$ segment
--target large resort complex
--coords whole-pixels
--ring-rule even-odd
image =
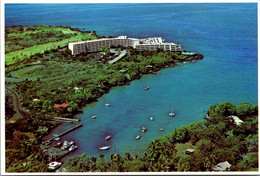
[[[101,51],[102,46],[103,47],[110,47],[115,46],[115,47],[119,46],[126,47],[132,47],[136,49],[138,51],[150,51],[160,49],[167,51],[181,51],[181,47],[179,44],[171,43],[167,43],[160,37],[153,37],[142,39],[133,38],[129,38],[126,36],[120,36],[116,38],[104,38],[86,41],[77,42],[73,42],[68,44],[68,48],[71,50],[73,55],[84,53],[96,52]]]

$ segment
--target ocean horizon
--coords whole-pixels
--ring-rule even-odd
[[[101,36],[117,36],[124,35],[137,38],[156,37],[163,37],[166,41],[180,44],[183,49],[204,55],[203,60],[161,70],[155,75],[144,75],[140,80],[135,80],[128,85],[116,87],[93,103],[89,104],[82,108],[83,113],[74,116],[81,119],[82,127],[61,137],[65,140],[73,140],[78,145],[78,149],[72,155],[84,153],[97,156],[100,152],[99,147],[104,145],[104,137],[108,134],[112,135],[109,143],[111,150],[101,152],[107,156],[112,153],[118,153],[122,154],[127,153],[142,155],[153,139],[167,134],[171,134],[174,129],[196,121],[201,121],[210,106],[225,101],[229,101],[235,104],[242,102],[258,103],[258,73],[257,18],[257,3],[194,3],[124,4],[43,4],[5,4],[5,26],[30,25],[44,24],[57,26],[66,25],[88,31],[94,31]],[[69,127],[69,125],[63,125],[54,129],[50,135],[45,137],[45,139]],[[135,137],[140,134],[141,126],[146,126],[148,130],[138,142]],[[172,106],[176,115],[173,119],[167,115]],[[150,89],[145,92],[143,88],[148,82]],[[112,104],[109,109],[103,105],[108,102]],[[95,120],[88,118],[93,115],[99,116]],[[154,121],[149,120],[150,115],[154,117]],[[162,127],[165,131],[159,131]]]

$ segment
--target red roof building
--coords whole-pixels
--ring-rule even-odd
[[[59,106],[64,108],[68,106],[66,103],[64,103]]]
[[[68,106],[66,103],[64,103],[60,105],[56,104],[53,106],[56,108],[63,107],[64,108]]]

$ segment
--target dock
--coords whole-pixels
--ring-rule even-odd
[[[74,121],[79,122],[81,120],[79,119],[66,118],[60,117],[54,117],[55,120],[70,121]]]
[[[53,140],[58,137],[65,135],[65,134],[78,128],[79,127],[81,127],[83,125],[80,123],[75,126],[61,133],[56,135],[56,136],[51,138],[51,139],[45,141],[42,143],[47,143]]]

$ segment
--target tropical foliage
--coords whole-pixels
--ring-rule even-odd
[[[231,171],[254,171],[258,170],[258,119],[256,106],[249,103],[241,103],[236,106],[228,101],[211,106],[208,111],[219,112],[208,120],[192,123],[185,127],[176,128],[171,135],[168,134],[164,136],[153,140],[149,145],[146,151],[142,157],[133,156],[129,153],[125,153],[123,157],[118,154],[111,154],[109,159],[105,160],[102,154],[97,158],[92,159],[85,154],[78,156],[73,156],[66,160],[63,166],[67,172],[91,171],[92,172],[100,171],[105,172],[142,172],[191,171],[212,171],[213,166],[221,162],[228,161],[231,165]],[[232,112],[232,115],[237,115],[236,108],[249,108],[245,113],[250,113],[251,116],[244,116],[244,122],[241,126],[237,125],[226,116],[223,116],[223,112]],[[182,144],[183,145],[187,144],[188,142],[195,151],[190,155],[183,154],[183,150],[176,150],[176,145]],[[83,167],[74,167],[76,165],[81,166],[85,166],[87,170],[79,170]],[[252,115],[251,113],[251,109],[256,109]],[[88,158],[86,162],[83,158]]]
[[[6,29],[7,45],[10,49],[6,55],[7,60],[5,69],[7,78],[16,81],[7,84],[20,94],[22,105],[27,111],[22,112],[23,116],[11,123],[6,123],[5,133],[6,137],[6,172],[47,172],[47,160],[39,146],[41,142],[41,137],[58,124],[53,117],[57,116],[64,117],[71,117],[83,106],[96,100],[114,86],[124,85],[135,79],[139,79],[144,74],[154,73],[163,68],[170,66],[175,66],[184,62],[200,59],[204,56],[198,55],[190,56],[184,55],[179,52],[168,52],[159,50],[146,52],[138,52],[132,48],[127,48],[127,55],[119,61],[113,64],[108,64],[110,54],[108,48],[102,48],[105,58],[99,53],[72,55],[68,49],[59,47],[66,45],[68,41],[78,41],[84,39],[90,39],[98,36],[89,32],[83,33],[69,27],[52,27],[41,25],[24,27],[11,27]],[[256,169],[258,164],[258,120],[256,116],[258,107],[249,103],[241,103],[236,106],[228,101],[211,106],[208,111],[210,118],[206,121],[193,123],[188,126],[175,129],[172,134],[153,140],[142,157],[132,155],[126,152],[124,156],[113,154],[107,159],[101,154],[97,157],[84,154],[70,158],[63,164],[63,169],[70,172],[105,171],[117,172],[126,171],[202,171],[211,170],[215,164],[226,160],[230,162],[233,170],[247,170]],[[12,119],[15,113],[11,98],[6,96],[6,107],[7,119]],[[183,154],[177,146],[187,144],[197,150],[189,156]],[[22,36],[38,44],[35,49],[27,44],[19,43]],[[245,122],[238,127],[232,119],[226,117],[230,115],[236,115]],[[43,50],[43,46],[51,44],[46,42],[52,42],[51,47]],[[55,105],[66,103],[66,107],[55,107]],[[40,36],[49,36],[49,40],[42,40]],[[51,40],[57,40],[55,47]],[[17,40],[15,45],[11,40]],[[12,47],[17,44],[17,48]],[[118,50],[123,49],[119,46]]]

